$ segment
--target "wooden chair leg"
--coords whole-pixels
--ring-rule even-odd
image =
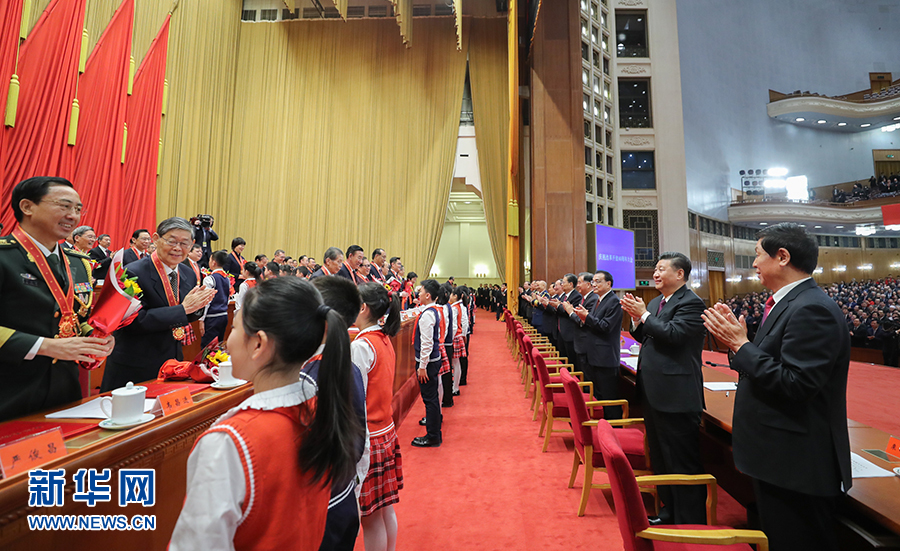
[[[540,409],[540,395],[535,388],[534,400],[532,405],[533,413],[534,411],[532,421],[536,421],[538,413]]]
[[[592,453],[590,446],[585,446],[585,460],[584,479],[580,502],[577,514],[580,517],[584,516],[592,484],[593,469],[591,457],[590,453]]]
[[[572,471],[568,485],[568,488],[574,488],[574,483],[577,477],[578,469],[581,463],[581,459],[577,449],[577,447],[574,451],[574,458]]]
[[[546,406],[544,406],[544,410],[541,415],[541,422],[538,435],[539,437],[543,437],[544,435],[544,431],[546,424],[547,421]]]
[[[550,436],[552,432],[554,419],[553,417],[552,410],[553,406],[552,403],[546,403],[545,406],[547,422],[546,430],[544,436],[544,441],[542,449],[542,453],[546,452],[548,447],[549,443]]]

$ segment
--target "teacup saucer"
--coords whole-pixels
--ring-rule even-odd
[[[241,379],[234,379],[234,381],[227,383],[223,383],[219,381],[214,382],[209,386],[218,390],[224,390],[234,388],[242,385],[247,383],[248,381]]]
[[[104,429],[111,430],[122,430],[140,425],[153,420],[156,417],[151,413],[146,413],[137,421],[122,424],[116,423],[111,419],[106,419],[100,422],[99,426]]]

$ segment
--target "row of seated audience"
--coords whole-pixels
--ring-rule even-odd
[[[900,284],[890,273],[887,277],[875,280],[843,282],[833,284],[822,289],[833,299],[841,309],[851,337],[851,346],[882,350],[884,365],[898,367],[898,344],[900,344]],[[747,323],[750,340],[754,337],[761,321],[766,301],[772,294],[768,291],[747,293],[742,297],[732,297],[726,303],[736,316],[744,315]]]
[[[831,202],[838,203],[850,203],[863,200],[875,199],[894,196],[900,193],[900,175],[896,174],[888,175],[882,174],[877,178],[873,175],[869,178],[867,187],[862,181],[855,182],[851,191],[846,191],[835,188],[832,193]]]

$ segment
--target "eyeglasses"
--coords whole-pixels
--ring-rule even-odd
[[[83,205],[74,203],[70,201],[62,201],[59,200],[55,201],[47,201],[47,203],[56,206],[58,209],[67,211],[72,212],[77,215],[82,214],[83,210]]]
[[[190,250],[194,243],[193,241],[179,241],[171,239],[161,239],[161,241],[171,248],[175,248],[177,247],[183,250]]]

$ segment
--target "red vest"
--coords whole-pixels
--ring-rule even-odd
[[[357,335],[355,339],[366,340],[375,352],[375,361],[367,376],[366,406],[367,422],[370,436],[378,436],[376,433],[393,425],[392,408],[394,373],[395,375],[395,352],[389,337],[380,330],[376,330]]]
[[[308,474],[301,472],[298,465],[298,450],[306,429],[299,419],[310,420],[310,409],[315,407],[315,400],[310,400],[298,406],[263,411],[251,409],[239,411],[233,416],[211,427],[207,432],[222,432],[229,435],[237,448],[244,470],[245,498],[242,508],[242,517],[234,537],[235,550],[266,550],[281,551],[285,549],[317,551],[322,543],[331,488],[321,484],[313,485]]]

